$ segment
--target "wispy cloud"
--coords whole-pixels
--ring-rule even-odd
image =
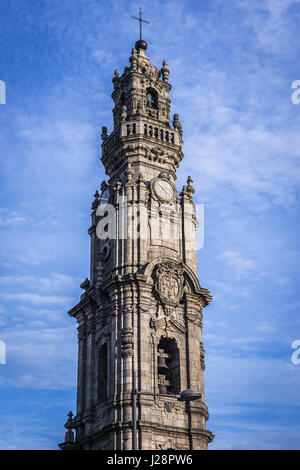
[[[249,275],[249,272],[257,271],[258,265],[257,261],[253,259],[248,258],[244,258],[238,251],[232,250],[227,250],[219,257],[226,262],[234,273],[236,277],[240,278],[241,277]]]
[[[273,332],[277,329],[276,328],[272,323],[265,321],[261,321],[255,328],[255,330],[264,333],[268,333]]]
[[[7,286],[24,285],[32,289],[44,292],[61,292],[73,287],[78,283],[80,279],[68,275],[56,273],[52,273],[49,277],[38,277],[32,276],[18,275],[0,276],[0,286]]]
[[[76,365],[73,358],[76,357],[76,330],[74,325],[69,324],[68,327],[60,328],[25,328],[19,327],[7,329],[3,331],[2,336],[6,342],[7,346],[7,367],[3,372],[0,381],[0,387],[6,387],[10,386],[22,388],[45,389],[61,389],[74,386],[74,382],[76,375]]]
[[[297,11],[299,16],[299,0],[267,0],[265,1],[255,0],[248,2],[244,0],[240,3],[247,11],[247,22],[254,30],[257,42],[260,47],[268,52],[279,54],[289,54],[293,55],[295,52],[291,46],[293,43],[293,29],[296,24],[295,19],[292,12]],[[297,8],[296,11],[293,7]]]
[[[31,303],[39,305],[64,304],[68,304],[72,299],[67,297],[51,296],[42,296],[38,294],[30,293],[1,293],[0,298],[7,300],[14,300]]]

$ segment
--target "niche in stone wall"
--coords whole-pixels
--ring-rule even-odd
[[[164,394],[180,394],[180,354],[175,338],[162,337],[158,345],[157,350],[157,361],[158,383],[159,393]]]
[[[98,400],[100,403],[105,401],[107,398],[107,375],[108,371],[107,360],[107,344],[103,344],[100,348],[99,350],[98,357]]]

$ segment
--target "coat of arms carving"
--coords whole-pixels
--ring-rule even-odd
[[[184,280],[183,269],[183,265],[175,262],[169,261],[158,264],[155,274],[156,278],[155,288],[162,302],[175,306],[179,303],[183,295],[184,291]]]

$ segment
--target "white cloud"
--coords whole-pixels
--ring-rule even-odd
[[[240,407],[232,407],[232,415],[227,417],[227,422],[222,421],[219,425],[215,420],[214,425],[208,424],[208,429],[211,429],[215,434],[215,440],[207,447],[211,450],[216,450],[220,449],[227,450],[243,450],[247,449],[256,450],[298,450],[300,428],[296,425],[289,425],[288,430],[284,424],[263,423],[263,415],[260,421],[256,416],[257,422],[253,419],[251,423],[244,422],[240,419],[236,420],[234,419],[235,408],[240,411]],[[245,408],[241,409],[245,412]]]
[[[39,291],[48,293],[66,291],[66,289],[72,288],[79,283],[80,279],[68,275],[56,273],[52,273],[47,277],[24,275],[22,276],[18,275],[0,276],[0,286],[3,285],[14,287],[16,285],[24,285],[35,289]]]
[[[54,296],[56,295],[50,296],[43,296],[38,294],[30,293],[1,293],[0,298],[7,300],[13,300],[27,303],[31,303],[37,305],[44,305],[61,304],[66,305],[73,301],[71,297]]]
[[[1,335],[7,346],[7,363],[0,380],[0,386],[4,387],[21,387],[39,389],[61,389],[67,387],[74,387],[76,383],[76,359],[77,355],[76,328],[75,322],[64,327],[49,328],[43,327],[38,329],[34,329],[22,326],[4,329]]]
[[[49,427],[44,423],[39,426],[35,423],[31,423],[30,427],[27,423],[21,422],[20,424],[18,417],[14,415],[12,415],[4,425],[0,425],[1,438],[0,439],[0,449],[5,450],[38,450],[53,449],[58,450],[58,447],[53,445],[53,437],[50,433]],[[28,437],[30,434],[30,440]]]
[[[235,276],[238,278],[244,277],[249,275],[249,272],[253,273],[253,271],[257,273],[258,266],[257,262],[252,259],[243,257],[238,251],[232,250],[227,250],[219,257],[221,260],[225,260],[226,262],[233,271]]]
[[[252,357],[236,357],[229,355],[217,354],[207,349],[206,363],[209,373],[206,373],[206,394],[210,402],[234,403],[269,404],[300,406],[300,398],[298,393],[297,380],[299,380],[300,368],[291,364],[287,358],[286,360],[267,357],[262,357],[257,355]]]
[[[278,54],[292,54],[296,52],[292,46],[294,37],[293,36],[293,22],[290,15],[287,15],[288,11],[290,8],[299,4],[299,0],[251,0],[251,2],[245,0],[239,4],[247,10],[247,18],[245,22],[249,24],[254,30],[258,44],[263,50]]]
[[[253,329],[255,330],[262,333],[268,333],[276,331],[277,327],[276,329],[275,325],[267,321],[262,321]]]
[[[25,116],[21,119],[20,126],[20,132],[26,146],[26,153],[25,170],[30,171],[33,177],[48,188],[55,180],[55,190],[60,185],[66,184],[77,181],[84,178],[90,173],[95,162],[95,147],[91,144],[95,142],[95,131],[91,125],[80,121],[75,118],[72,120],[55,120],[49,115],[42,118],[35,116]]]
[[[12,226],[23,225],[29,221],[27,218],[15,211],[9,212],[11,211],[6,211],[2,208],[0,211],[0,226],[4,226],[4,227],[8,226]],[[5,211],[6,213],[3,212]]]
[[[43,253],[29,249],[27,250],[14,249],[13,252],[9,253],[9,257],[7,251],[4,255],[0,255],[2,259],[1,264],[4,266],[11,268],[12,265],[18,266],[19,265],[25,265],[31,267],[35,267],[39,266],[46,261],[51,257],[49,253],[43,252]]]
[[[201,176],[196,176],[195,181],[201,183],[201,193],[207,199],[221,205],[220,196],[226,194],[227,201],[232,196],[234,204],[244,204],[252,212],[269,210],[273,205],[287,207],[296,205],[300,184],[300,173],[299,169],[300,153],[300,134],[295,129],[289,130],[271,131],[264,127],[247,127],[233,123],[229,126],[223,126],[218,132],[202,133],[198,131],[198,135],[190,136],[185,147],[185,153],[189,155],[188,168],[201,168]]]

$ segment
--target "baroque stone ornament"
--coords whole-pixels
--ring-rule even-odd
[[[161,443],[156,445],[157,450],[188,450],[188,447],[179,447],[175,442],[170,439],[169,440],[165,442],[162,445]]]
[[[155,274],[156,280],[155,284],[155,288],[159,296],[161,301],[165,304],[169,304],[175,307],[179,303],[183,295],[184,291],[184,281],[183,268],[182,264],[172,261],[169,261],[158,264]]]
[[[95,192],[91,213],[91,224],[88,230],[90,238],[90,261],[89,278],[80,285],[84,290],[77,304],[68,313],[78,324],[78,361],[76,415],[68,418],[66,440],[59,445],[61,449],[113,451],[206,449],[213,436],[206,428],[208,413],[204,400],[204,349],[202,343],[202,310],[212,299],[209,291],[201,286],[197,276],[196,216],[192,178],[189,178],[183,189],[176,187],[177,169],[183,157],[182,127],[177,113],[170,122],[171,111],[169,69],[165,60],[162,67],[155,67],[146,56],[146,41],[138,41],[131,53],[128,66],[116,71],[113,80],[113,128],[101,127],[99,134],[102,150],[101,158],[107,178]],[[188,406],[176,398],[181,392],[190,388],[202,393],[202,398]]]
[[[125,357],[129,357],[133,356],[133,328],[129,327],[127,327],[122,329],[122,356]]]
[[[162,409],[167,413],[179,413],[183,412],[185,407],[184,403],[181,403],[176,400],[174,401],[164,400],[156,398],[154,401],[154,406],[155,406]]]

